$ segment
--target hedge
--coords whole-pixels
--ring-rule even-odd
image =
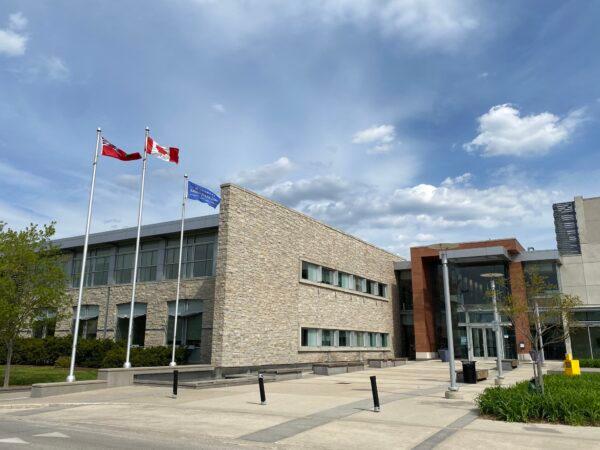
[[[595,368],[600,368],[600,359],[581,359],[580,362],[580,367]]]
[[[558,423],[570,425],[583,425],[600,426],[600,374],[585,373],[579,376],[571,377],[563,375],[544,375],[545,393],[541,394],[530,389],[528,381],[524,381],[510,387],[493,387],[485,389],[477,398],[477,403],[482,414],[490,416],[500,420],[511,422],[539,422]]]
[[[14,345],[12,363],[23,365],[55,365],[59,357],[71,357],[72,335],[62,337],[48,337],[43,339],[29,338],[18,338]],[[79,339],[77,348],[76,363],[78,367],[98,368],[103,367],[121,367],[125,359],[125,344],[108,339]],[[131,361],[133,366],[149,366],[168,365],[171,359],[171,347],[149,347],[147,348],[132,348]],[[186,361],[188,354],[184,348],[178,348],[176,352],[176,359],[179,364]],[[0,364],[6,364],[6,351],[0,351]]]

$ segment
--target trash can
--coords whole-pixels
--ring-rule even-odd
[[[438,350],[438,353],[442,362],[444,362],[444,363],[449,361],[448,354],[448,350],[444,348]]]
[[[477,384],[476,361],[462,361],[463,375],[463,382],[469,384]]]

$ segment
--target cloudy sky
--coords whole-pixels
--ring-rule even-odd
[[[547,248],[555,247],[551,203],[572,200],[574,195],[600,196],[600,60],[598,56],[600,1],[576,1],[486,2],[463,0],[306,0],[299,2],[268,0],[71,1],[3,0],[0,6],[0,219],[14,228],[57,220],[59,237],[83,233],[96,127],[113,143],[131,152],[141,150],[146,124],[157,142],[182,148],[180,166],[150,159],[143,223],[178,218],[183,172],[194,181],[216,190],[221,182],[233,181],[406,257],[410,245],[516,236],[526,247]],[[140,164],[100,158],[92,231],[135,225]],[[210,206],[191,204],[191,215],[210,214]]]

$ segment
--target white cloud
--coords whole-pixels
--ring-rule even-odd
[[[0,55],[3,54],[7,56],[20,56],[24,54],[26,49],[27,37],[18,31],[23,30],[27,24],[27,20],[20,12],[9,15],[9,21],[8,28],[4,29],[0,29]]]
[[[484,156],[512,155],[517,156],[529,156],[546,154],[554,147],[568,140],[576,128],[584,119],[584,109],[579,109],[571,112],[563,118],[546,111],[536,115],[521,116],[519,110],[511,104],[503,104],[492,107],[489,111],[478,118],[479,123],[478,136],[470,142],[463,145],[466,150],[472,152],[480,149]]]
[[[385,188],[355,183],[335,175],[318,176],[292,181],[279,182],[263,189],[261,193],[266,196],[332,225],[406,256],[410,247],[438,241],[451,241],[481,240],[525,235],[532,238],[524,245],[536,245],[553,240],[552,203],[562,198],[560,192],[538,188],[532,188],[524,184],[513,185],[501,184],[483,188],[471,186],[473,175],[467,173],[454,177],[449,177],[438,185],[420,184],[392,190]]]
[[[435,48],[445,50],[451,50],[467,36],[478,28],[481,21],[482,9],[477,1],[469,0],[446,0],[442,2],[438,0],[305,0],[301,2],[282,2],[278,0],[234,0],[226,2],[219,2],[212,0],[196,0],[205,15],[210,16],[210,23],[214,25],[216,30],[227,30],[226,40],[234,39],[236,45],[248,45],[250,38],[270,31],[270,29],[304,21],[345,26],[351,25],[359,29],[373,29],[385,38],[397,39],[409,44],[413,48]]]
[[[18,12],[9,15],[9,28],[16,31],[22,30],[27,27],[28,22],[27,18],[20,12]]]
[[[246,170],[240,172],[232,178],[233,182],[252,189],[261,189],[273,184],[280,180],[292,170],[294,166],[290,160],[284,156],[272,163],[267,164],[254,169]]]
[[[215,103],[211,105],[212,109],[217,112],[222,114],[226,112],[225,106],[219,103]]]
[[[375,143],[376,142],[388,143],[393,141],[395,137],[395,129],[393,125],[382,125],[378,126],[373,126],[364,130],[358,132],[353,136],[352,141],[355,144]]]
[[[450,186],[459,184],[468,185],[474,176],[472,174],[468,172],[456,177],[448,177],[442,182],[442,186]]]
[[[366,154],[383,154],[388,153],[392,150],[395,139],[395,126],[387,124],[385,125],[373,126],[355,133],[352,139],[352,144],[376,144],[368,149],[367,150]]]

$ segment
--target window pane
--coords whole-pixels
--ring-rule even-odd
[[[200,346],[201,338],[202,318],[202,314],[196,314],[198,315],[189,316],[184,318],[186,321],[186,345],[191,345]]]
[[[356,333],[357,339],[357,344],[356,342],[357,347],[363,347],[365,346],[364,341],[364,333],[362,332],[358,332]]]
[[[332,343],[333,338],[333,334],[331,330],[322,330],[322,338],[321,345],[324,346],[332,346],[333,342]]]
[[[167,334],[167,343],[172,345],[173,339],[173,332],[174,320],[174,316],[168,315]],[[176,345],[181,345],[182,334],[183,326],[183,322],[181,317],[179,317],[177,325]]]
[[[334,271],[331,269],[323,267],[322,270],[322,283],[326,284],[333,285],[334,279]]]
[[[387,333],[383,333],[381,336],[381,346],[383,347],[387,347],[388,345],[388,335]]]
[[[339,331],[339,346],[342,347],[346,347],[350,345],[349,340],[349,332],[347,331],[342,331]]]
[[[573,327],[570,329],[570,333],[573,355],[575,359],[591,358],[591,355],[589,342],[588,327]]]

